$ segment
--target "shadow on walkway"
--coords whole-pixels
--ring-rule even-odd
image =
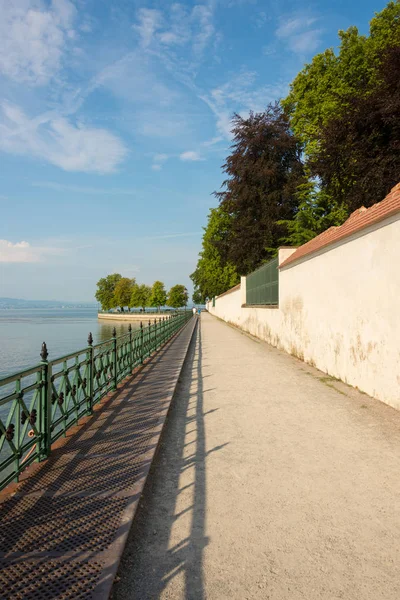
[[[44,597],[51,599],[89,596],[92,592],[94,598],[107,597],[112,580],[122,538],[128,531],[160,434],[162,421],[165,417],[192,331],[191,325],[148,361],[143,370],[121,384],[115,394],[102,400],[92,417],[81,420],[87,424],[69,429],[65,440],[60,440],[47,461],[32,466],[21,478],[21,482],[10,492],[2,494],[0,505],[0,598],[22,597],[26,600]]]
[[[203,552],[208,543],[205,533],[206,493],[206,457],[223,446],[216,447],[207,452],[206,447],[203,401],[201,322],[194,335],[161,441],[159,452],[152,469],[120,566],[117,581],[114,586],[112,600],[139,599],[143,600],[167,597],[163,592],[174,578],[174,588],[179,590],[179,597],[189,600],[201,600],[205,599],[203,569]]]

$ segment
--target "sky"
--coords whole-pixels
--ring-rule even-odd
[[[93,302],[97,279],[115,271],[147,285],[160,278],[168,288],[179,282],[192,289],[189,276],[195,268],[209,209],[217,204],[212,192],[219,189],[224,178],[221,168],[231,146],[230,121],[232,114],[264,110],[267,104],[286,95],[290,81],[315,54],[338,44],[337,31],[354,25],[367,34],[369,20],[387,4],[377,0],[314,0],[199,0],[182,2],[126,0],[0,0],[0,251],[0,296],[30,299],[50,299]]]

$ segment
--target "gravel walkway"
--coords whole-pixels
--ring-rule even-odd
[[[120,566],[118,583],[113,588],[113,600],[141,599],[203,600],[238,599],[307,600],[343,598],[349,600],[398,600],[400,596],[400,520],[399,447],[400,413],[326,376],[319,371],[203,313],[170,411],[161,446]]]

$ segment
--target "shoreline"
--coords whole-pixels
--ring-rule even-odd
[[[100,319],[119,321],[141,321],[145,322],[149,320],[153,320],[155,319],[159,320],[177,313],[171,312],[165,313],[128,313],[130,312],[122,313],[98,313],[97,317]]]

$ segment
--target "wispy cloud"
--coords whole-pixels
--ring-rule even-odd
[[[73,28],[77,13],[75,6],[68,0],[53,0],[47,9],[42,0],[0,0],[0,37],[1,41],[0,50],[0,72],[17,81],[37,85],[46,84],[58,71],[61,65],[63,52],[74,40],[75,33]]]
[[[318,47],[320,43],[323,29],[314,26],[319,20],[317,17],[296,13],[292,15],[280,18],[280,24],[275,33],[277,38],[287,44],[288,48],[293,52],[302,55],[314,52]]]
[[[153,157],[153,163],[151,167],[153,171],[158,171],[162,170],[163,164],[167,161],[170,156],[168,154],[162,153],[155,153]]]
[[[180,154],[180,160],[183,161],[190,161],[194,162],[204,160],[198,152],[194,151],[187,151]]]
[[[81,186],[66,184],[60,184],[55,182],[45,181],[39,181],[30,183],[34,187],[46,188],[57,191],[66,192],[70,192],[79,194],[102,195],[110,196],[122,195],[131,196],[135,194],[136,190],[132,189],[116,188],[102,188],[86,186]]]
[[[91,127],[81,123],[74,124],[62,117],[58,117],[53,114],[44,114],[34,118],[29,118],[17,105],[3,103],[0,118],[0,150],[19,155],[32,155],[45,160],[67,171],[78,171],[100,173],[112,173],[126,156],[127,150],[122,141],[113,134],[104,129]]]
[[[46,256],[65,253],[63,249],[52,247],[48,247],[32,246],[29,242],[23,241],[14,243],[10,241],[2,239],[0,242],[0,263],[35,263],[43,261]]]
[[[138,34],[142,46],[146,48],[150,45],[156,32],[163,26],[164,21],[162,13],[160,10],[156,9],[141,8],[138,12],[137,19],[137,23],[132,26],[133,30]]]
[[[226,83],[216,88],[212,89],[210,93],[202,96],[203,101],[207,104],[216,117],[216,124],[219,134],[225,139],[230,139],[232,126],[231,119],[234,112],[241,114],[246,114],[251,110],[258,112],[264,111],[268,103],[282,97],[287,91],[287,83],[279,83],[272,85],[257,86],[257,73],[249,71],[242,71]]]
[[[163,234],[152,236],[146,236],[135,239],[149,240],[168,239],[172,239],[184,237],[190,237],[194,236],[203,235],[204,232],[198,231],[196,232],[175,233],[167,234]]]
[[[269,21],[271,20],[271,16],[267,14],[268,13],[264,11],[260,11],[253,16],[252,20],[256,28],[260,29],[261,28]]]
[[[137,21],[133,26],[133,30],[137,35],[142,48],[162,53],[178,47],[188,46],[192,59],[198,60],[213,37],[215,30],[213,20],[212,4],[197,4],[191,10],[185,5],[178,3],[173,3],[165,13],[158,9],[140,8],[137,13]]]

